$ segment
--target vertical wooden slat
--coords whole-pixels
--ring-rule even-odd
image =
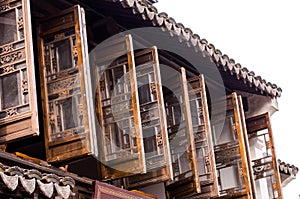
[[[201,193],[201,188],[200,183],[198,170],[197,161],[196,149],[194,141],[195,140],[194,136],[192,120],[191,115],[191,111],[190,107],[187,82],[185,69],[181,67],[181,77],[183,92],[183,98],[184,112],[186,124],[186,132],[188,137],[189,143],[189,149],[188,153],[191,159],[190,160],[192,171],[193,171],[194,179],[196,193]]]
[[[256,190],[254,178],[253,174],[253,170],[251,164],[251,158],[250,147],[247,132],[245,116],[243,107],[242,98],[241,96],[238,96],[238,101],[240,113],[241,119],[242,128],[243,132],[246,154],[247,158],[247,165],[249,172],[249,177],[251,188],[251,198],[256,199]]]
[[[208,101],[206,93],[205,85],[204,76],[205,75],[201,74],[199,76],[199,83],[200,81],[202,99],[203,113],[205,125],[205,129],[207,138],[207,143],[209,148],[209,152],[208,152],[210,167],[211,167],[212,177],[213,182],[212,189],[209,194],[210,197],[214,197],[217,196],[219,191],[216,172],[216,164],[215,160],[213,144],[212,139],[211,122],[210,124],[209,111],[207,101]]]
[[[133,46],[132,41],[131,35],[127,35],[128,39],[126,39],[127,53],[129,70],[130,82],[131,86],[132,104],[133,109],[134,113],[134,119],[135,129],[137,137],[137,144],[139,156],[139,165],[141,165],[141,173],[146,173],[145,158],[144,149],[143,138],[141,121],[140,112],[140,106],[138,98],[137,82],[136,75]]]
[[[89,152],[93,152],[91,150],[91,143],[90,131],[93,125],[95,124],[92,124],[94,118],[89,118],[94,115],[94,110],[92,105],[93,103],[93,99],[90,103],[88,107],[87,105],[87,101],[92,99],[89,99],[86,97],[91,96],[92,91],[88,92],[87,91],[90,87],[91,86],[87,83],[89,82],[84,80],[89,76],[90,72],[85,73],[86,68],[89,64],[87,58],[88,60],[88,55],[86,35],[85,24],[85,14],[83,9],[78,5],[74,6],[75,28],[76,41],[76,45],[78,53],[78,70],[81,71],[79,75],[80,87],[82,102],[82,106],[87,108],[82,109],[84,117],[84,121],[85,133],[86,146],[84,146]],[[88,87],[87,89],[86,87],[86,83]],[[92,132],[95,133],[97,132]]]
[[[23,9],[23,24],[25,33],[26,47],[26,59],[28,70],[28,77],[29,92],[28,97],[29,95],[29,101],[31,105],[32,118],[31,119],[32,128],[34,133],[35,134],[39,135],[38,112],[37,105],[36,87],[36,83],[35,79],[36,77],[34,63],[32,34],[31,17],[30,1],[28,0],[22,0],[24,6]]]
[[[243,173],[244,178],[245,182],[246,190],[249,197],[252,198],[251,196],[252,194],[251,185],[251,181],[249,175],[248,162],[246,152],[248,151],[246,151],[247,146],[245,145],[243,127],[243,122],[241,118],[241,112],[240,108],[242,105],[243,104],[239,104],[238,98],[236,93],[234,93],[233,92],[232,97],[234,108],[234,113],[236,122],[236,126],[238,135],[239,143],[239,147],[241,156]]]

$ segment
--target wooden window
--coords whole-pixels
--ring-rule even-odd
[[[252,198],[251,181],[249,174],[248,162],[247,157],[247,146],[244,141],[244,135],[243,122],[241,117],[240,106],[236,92],[231,95],[227,96],[226,102],[227,106],[225,119],[221,112],[219,116],[215,115],[214,119],[212,121],[212,129],[216,163],[219,187],[219,195],[223,197],[230,196]]]
[[[40,22],[38,30],[40,71],[44,115],[47,158],[48,161],[58,161],[76,157],[88,153],[93,152],[91,145],[90,132],[93,128],[91,122],[93,119],[93,107],[91,102],[88,107],[90,93],[88,88],[89,87],[89,73],[84,73],[84,70],[88,70],[88,65],[86,47],[84,23],[84,10],[77,5],[54,16],[45,19]]]
[[[103,179],[111,179],[123,177],[130,175],[144,173],[146,172],[146,166],[142,131],[137,82],[136,71],[131,34],[107,44],[106,49],[110,50],[95,51],[92,57],[94,58],[92,62],[95,69],[96,79],[98,83],[97,90],[97,107],[101,133],[101,162],[103,163],[101,169]]]
[[[174,171],[174,180],[169,182],[167,186],[168,194],[170,198],[193,197],[206,198],[213,197],[218,195],[218,187],[212,141],[211,137],[209,116],[203,75],[202,75],[187,79],[184,68],[181,69],[182,74],[181,78],[182,88],[182,96],[183,116],[181,121],[184,121],[184,125],[185,129],[183,129],[186,135],[182,134],[183,137],[180,136],[179,141],[185,139],[188,145],[183,145],[182,150],[176,151],[177,145],[174,145],[174,140],[170,140],[173,158],[177,155],[178,160],[174,159],[173,165]],[[172,118],[180,116],[175,110],[180,111],[179,104],[172,104],[168,103],[167,109],[170,128],[171,130],[180,123]],[[171,135],[174,133],[170,130]],[[186,168],[185,170],[181,168]]]
[[[193,177],[198,178],[198,173],[196,159],[196,155],[195,146],[193,140],[193,135],[191,121],[191,116],[189,103],[187,91],[187,85],[184,68],[181,69],[182,74],[177,72],[174,75],[170,72],[165,75],[166,80],[169,84],[168,88],[165,88],[164,95],[165,105],[166,109],[167,123],[169,139],[169,143],[171,152],[173,172],[173,180],[167,182],[166,187],[168,191],[169,197],[179,196],[183,197],[186,193],[183,191],[191,191],[191,189],[195,189],[198,193],[201,191],[200,187],[200,183],[197,178],[194,182]],[[186,187],[180,187],[181,180],[190,180],[189,184],[191,184],[188,190]],[[192,186],[195,184],[195,187]],[[183,190],[180,188],[184,188]]]
[[[259,198],[263,197],[276,198],[281,199],[282,197],[281,185],[280,180],[277,162],[274,146],[273,138],[269,114],[265,113],[251,118],[246,119],[248,137],[250,145],[251,161],[251,165],[253,169],[253,173],[256,185],[257,194],[256,197]]]
[[[99,118],[101,131],[102,149],[102,178],[109,179],[130,176],[127,180],[127,186],[130,188],[159,182],[168,180],[171,176],[170,167],[170,159],[163,100],[157,51],[155,47],[148,49],[138,51],[133,53],[131,36],[129,35],[114,41],[107,45],[105,49],[110,49],[109,53],[102,53],[95,57],[94,63],[98,71],[96,72],[99,85],[97,88]],[[142,175],[133,176],[137,173]]]
[[[137,83],[141,118],[142,130],[144,146],[144,150],[146,161],[146,174],[130,177],[128,179],[129,188],[133,187],[144,186],[148,184],[153,184],[168,180],[171,178],[172,174],[171,167],[171,163],[166,124],[166,120],[162,89],[160,72],[157,49],[154,46],[153,48],[142,50],[134,54],[135,58]]]
[[[2,143],[32,135],[39,135],[37,110],[35,74],[32,44],[30,9],[29,0],[4,0],[0,2],[0,143]]]

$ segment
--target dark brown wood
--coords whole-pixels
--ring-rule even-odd
[[[0,143],[5,143],[30,136],[35,136],[39,134],[37,107],[37,102],[35,76],[31,27],[30,5],[29,0],[5,0],[0,2],[0,18],[1,16],[0,29],[1,34],[0,43],[0,124]]]

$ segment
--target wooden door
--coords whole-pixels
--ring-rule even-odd
[[[31,29],[31,21],[29,0],[2,0],[0,3],[0,81],[0,143],[5,143],[17,139],[39,134],[38,118],[37,111],[37,101],[36,92],[35,71],[33,53],[33,49]]]
[[[88,70],[87,51],[84,10],[79,5],[73,7],[63,11],[57,15],[46,18],[41,21],[38,28],[39,56],[41,86],[43,105],[47,159],[49,162],[60,161],[78,157],[87,154],[93,153],[90,141],[92,140],[90,134],[92,129],[93,103],[88,104],[90,93],[88,84],[89,74]]]
[[[212,131],[217,172],[217,174],[219,185],[219,196],[222,198],[226,198],[234,196],[238,198],[252,198],[251,181],[249,174],[247,155],[246,150],[247,146],[244,141],[244,135],[240,109],[238,98],[236,93],[231,93],[233,94],[227,96],[226,101],[226,109],[225,122],[224,120],[224,116],[221,112],[219,117],[215,115],[214,119],[212,121]]]

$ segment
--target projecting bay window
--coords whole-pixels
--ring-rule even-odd
[[[97,69],[96,78],[99,83],[97,87],[98,106],[98,115],[100,123],[102,146],[102,178],[106,180],[130,176],[126,179],[128,188],[142,186],[168,180],[170,178],[169,149],[167,139],[161,84],[157,51],[155,47],[148,49],[133,52],[131,35],[128,35],[123,38],[121,38],[109,43],[106,47],[110,49],[108,54],[103,53],[95,54],[94,65]]]
[[[219,187],[219,196],[223,197],[233,196],[243,198],[252,198],[251,173],[249,172],[246,148],[247,146],[244,141],[244,133],[243,122],[241,116],[240,106],[239,101],[237,96],[234,92],[232,95],[227,96],[226,103],[227,104],[226,115],[221,114],[215,117],[212,121],[212,127],[214,147],[215,157]],[[225,117],[225,122],[224,119],[224,115]]]
[[[276,198],[281,199],[282,197],[281,186],[276,156],[274,146],[272,131],[270,121],[270,117],[268,113],[254,117],[246,119],[246,123],[247,127],[248,137],[250,143],[251,163],[251,167],[252,165],[256,189],[256,198]],[[263,190],[269,190],[267,192]]]
[[[194,197],[201,198],[206,198],[213,197],[218,195],[218,189],[216,175],[216,171],[214,159],[213,147],[211,138],[209,116],[206,97],[204,79],[202,75],[187,79],[184,68],[181,68],[181,77],[177,77],[182,80],[177,82],[177,84],[173,82],[172,85],[176,85],[172,89],[171,93],[165,97],[166,109],[168,125],[170,146],[171,150],[173,169],[174,180],[168,182],[167,184],[168,198],[190,198]]]
[[[4,0],[0,2],[0,97],[0,143],[3,143],[25,137],[39,134],[36,101],[36,91],[35,76],[33,60],[31,25],[29,0]]]
[[[40,21],[38,31],[40,72],[45,126],[46,133],[45,133],[47,156],[48,161],[59,161],[80,156],[91,152],[90,143],[90,130],[92,117],[88,116],[88,112],[92,112],[92,106],[87,106],[88,101],[89,91],[86,87],[89,87],[89,78],[88,73],[84,73],[84,68],[87,67],[87,59],[84,24],[84,10],[78,6],[74,7],[61,12],[55,16],[50,17]]]

